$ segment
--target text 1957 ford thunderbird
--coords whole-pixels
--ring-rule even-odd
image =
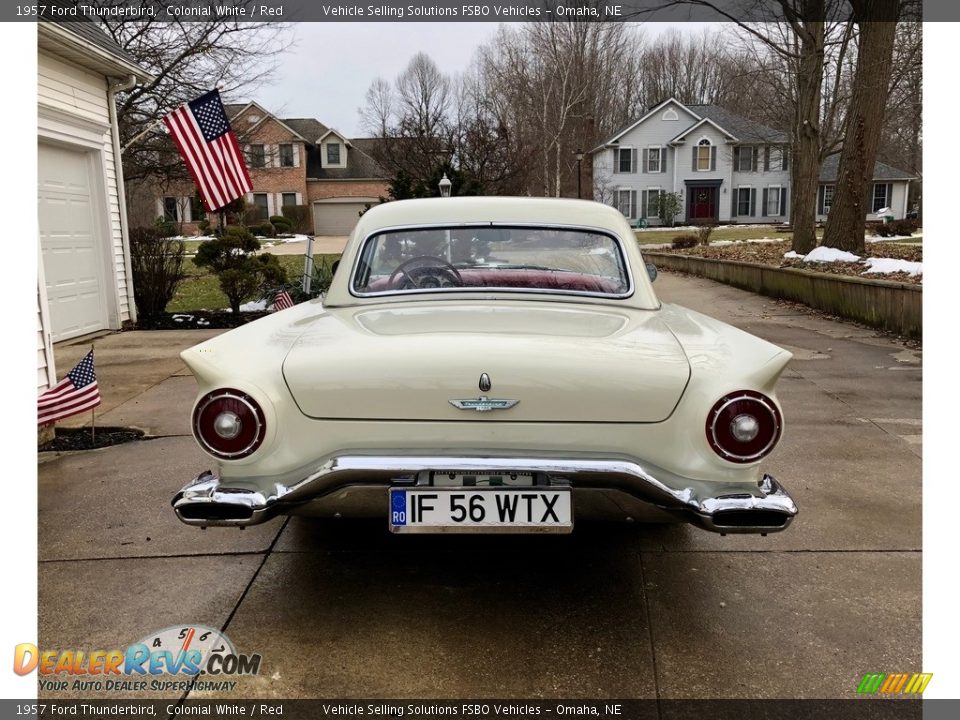
[[[780,441],[784,421],[773,389],[791,354],[717,320],[658,300],[632,230],[617,209],[586,201],[519,198],[440,198],[386,203],[364,213],[349,240],[326,297],[276,313],[186,350],[182,356],[201,386],[191,419],[196,440],[216,464],[178,492],[172,502],[179,520],[194,526],[247,526],[281,515],[382,517],[393,532],[569,532],[576,517],[688,522],[718,533],[768,533],[786,529],[798,511],[792,498],[759,464]]]

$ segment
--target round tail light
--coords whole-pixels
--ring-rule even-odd
[[[216,457],[224,459],[238,459],[246,457],[256,451],[263,441],[266,427],[262,410],[256,401],[248,395],[240,391],[228,388],[213,391],[202,397],[195,407],[193,415],[193,431],[201,446]]]
[[[711,448],[724,459],[736,463],[749,463],[759,460],[770,452],[780,439],[782,428],[781,415],[774,402],[769,398],[758,392],[743,390],[727,394],[713,406],[706,420],[706,435]]]

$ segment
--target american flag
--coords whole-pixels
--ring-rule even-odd
[[[213,90],[200,97],[181,106],[166,116],[164,121],[181,154],[208,211],[215,211],[252,190],[252,184],[241,149],[231,128],[217,90]]]
[[[48,423],[80,413],[98,406],[101,402],[94,366],[94,354],[92,349],[67,375],[64,379],[38,397],[38,424]]]
[[[294,306],[294,303],[289,293],[285,289],[276,295],[274,300],[273,307],[274,312],[289,308]]]

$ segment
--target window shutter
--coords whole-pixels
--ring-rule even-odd
[[[739,171],[740,166],[739,163],[741,151],[741,147],[736,145],[733,149],[733,162],[735,171]]]
[[[750,217],[756,217],[756,189],[752,188],[750,191]]]
[[[633,190],[630,193],[630,218],[632,219],[637,217],[637,191]]]
[[[697,146],[692,147],[692,170],[695,171],[697,170]]]
[[[892,209],[892,183],[887,183],[886,188],[886,206],[891,208],[891,214],[893,214]]]
[[[764,170],[769,172],[770,168],[770,147],[765,145],[764,150]]]
[[[646,148],[643,149],[642,158],[641,173],[647,173],[649,165],[649,150]]]
[[[761,216],[767,216],[768,188],[764,188],[762,194],[762,199]]]
[[[635,147],[631,152],[630,173],[637,173],[638,157],[638,152]]]
[[[731,217],[738,217],[738,204],[739,188],[733,188],[732,193],[731,192],[732,198]]]
[[[756,172],[758,167],[758,146],[750,146],[750,172]]]
[[[666,173],[667,153],[667,148],[664,146],[660,146],[660,173]]]
[[[613,173],[620,173],[619,164],[619,148],[615,148],[612,150],[613,154]],[[616,207],[616,200],[614,204]]]
[[[824,215],[824,205],[825,185],[818,185],[817,208],[817,215]]]
[[[790,146],[783,146],[781,150],[782,166],[781,170],[785,171],[789,169],[789,162]]]
[[[711,151],[710,170],[713,171],[716,169],[717,146],[711,146]]]
[[[781,186],[780,195],[780,215],[786,218],[786,188]]]
[[[293,143],[293,167],[300,167],[300,147],[299,143]]]
[[[648,195],[648,191],[644,190],[641,194],[641,212],[640,217],[645,218],[647,217]]]

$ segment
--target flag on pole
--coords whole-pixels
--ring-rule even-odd
[[[67,375],[64,379],[38,397],[38,424],[43,424],[74,415],[98,406],[101,402],[94,366],[94,354],[92,349]]]
[[[217,89],[183,105],[164,117],[164,121],[199,191],[207,210],[212,212],[221,208],[252,190],[252,184],[241,149],[229,123]]]
[[[273,312],[275,312],[295,306],[290,294],[285,290],[284,290],[276,294],[273,305]]]

